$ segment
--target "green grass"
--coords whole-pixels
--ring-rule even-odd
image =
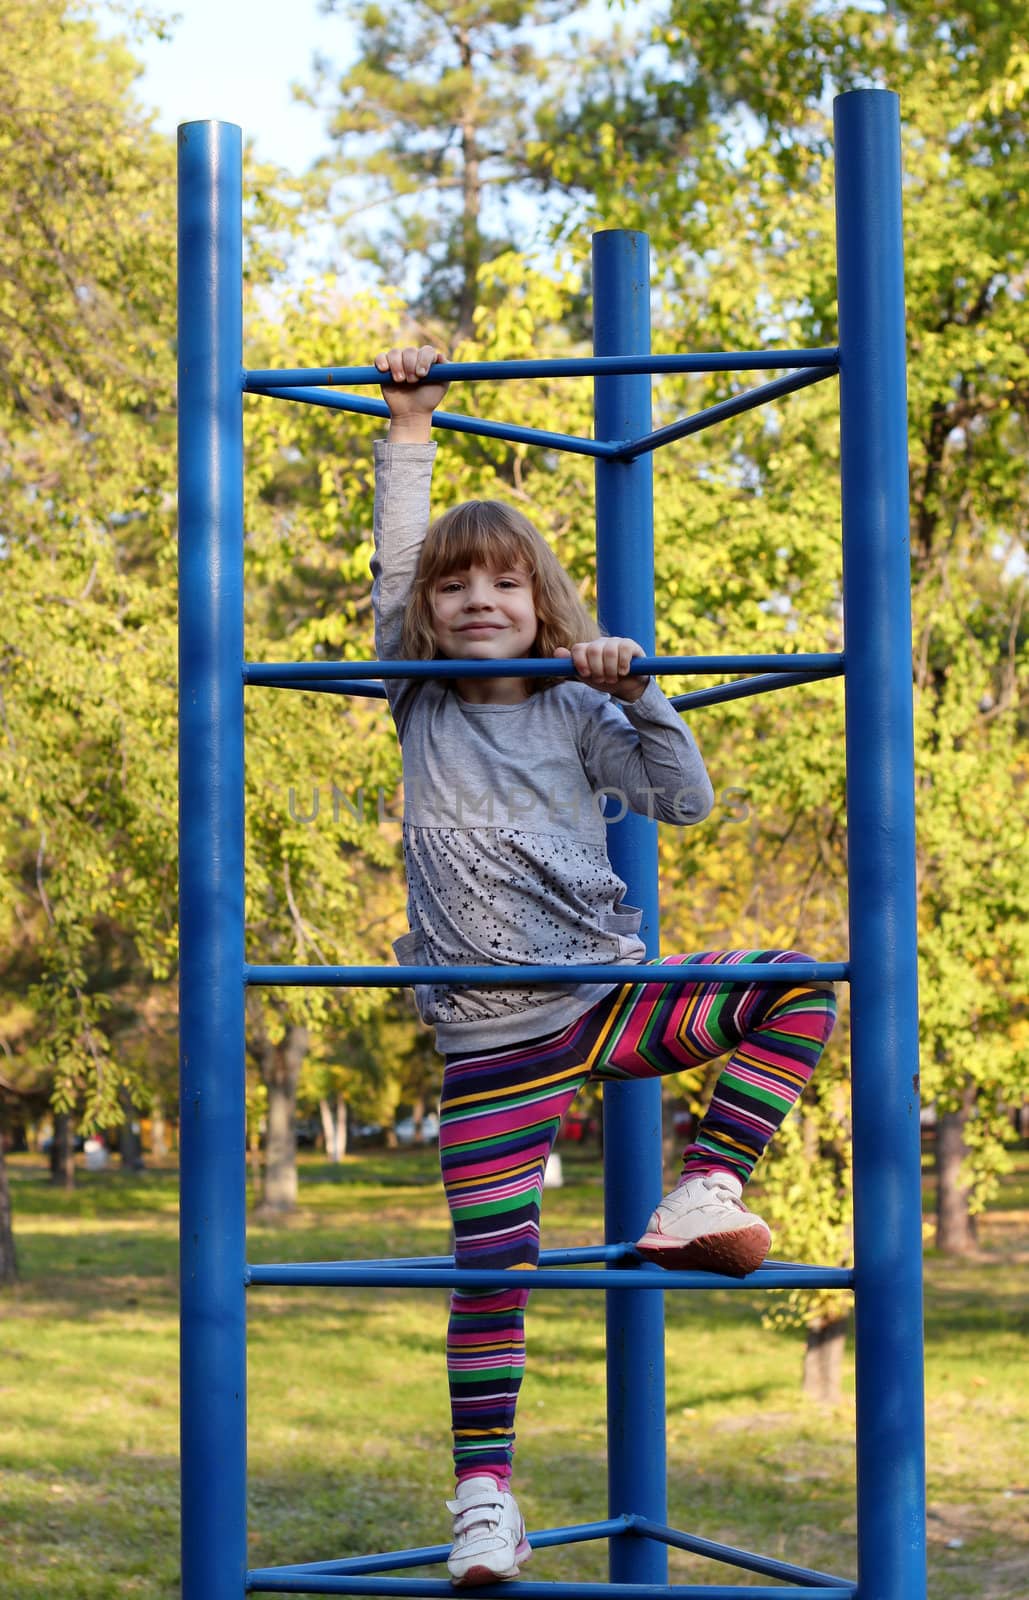
[[[0,1590],[21,1600],[171,1600],[177,1592],[177,1382],[175,1174],[83,1174],[74,1194],[52,1192],[36,1158],[10,1160],[23,1282],[0,1298]],[[442,1541],[448,1531],[441,1501],[449,1483],[446,1394],[442,1371],[445,1292],[255,1289],[249,1307],[251,1559],[262,1566]],[[761,1328],[762,1295],[726,1292],[668,1297],[669,1511],[675,1526],[845,1575],[854,1571],[853,1372],[849,1358],[843,1405],[827,1412],[805,1403],[799,1392],[802,1338]],[[1029,1277],[1028,1151],[981,1229],[979,1255],[966,1261],[926,1258],[930,1592],[935,1600],[1006,1600],[1029,1591],[1024,1361],[1019,1335]],[[517,1488],[530,1526],[585,1521],[605,1515],[604,1327],[600,1295],[536,1295],[529,1312],[530,1363],[521,1401]],[[302,1206],[286,1227],[252,1227],[253,1261],[436,1253],[448,1250],[448,1221],[431,1152],[355,1156],[336,1169],[313,1157],[302,1166]],[[596,1242],[602,1194],[597,1167],[575,1151],[565,1157],[566,1187],[546,1194],[547,1245]],[[605,1577],[602,1545],[537,1554],[534,1577]],[[673,1552],[673,1582],[762,1581]]]

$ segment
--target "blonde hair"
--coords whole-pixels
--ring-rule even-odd
[[[523,567],[530,575],[538,630],[530,655],[542,658],[552,657],[556,649],[599,636],[601,630],[579,596],[575,586],[535,527],[521,512],[501,501],[467,501],[445,512],[432,523],[424,540],[404,618],[401,648],[405,659],[434,659],[439,656],[433,621],[432,599],[435,586],[443,577],[479,565],[495,572]],[[530,693],[549,688],[560,678],[528,678],[526,686]]]

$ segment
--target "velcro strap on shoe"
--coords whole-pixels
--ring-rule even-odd
[[[469,1507],[464,1506],[454,1510],[454,1536],[462,1535],[474,1527],[481,1527],[487,1532],[496,1527],[500,1520],[501,1507],[493,1502]]]

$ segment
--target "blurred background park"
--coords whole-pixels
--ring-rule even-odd
[[[930,1531],[935,1596],[1026,1593],[1024,1387],[1015,1356],[1029,1260],[1029,916],[1026,661],[1029,369],[1027,270],[1029,7],[986,0],[703,0],[458,0],[190,3],[179,22],[155,6],[0,0],[0,132],[5,212],[0,251],[0,1560],[25,1598],[175,1593],[176,735],[175,122],[200,115],[241,121],[247,141],[245,353],[249,366],[361,364],[396,339],[434,342],[457,358],[585,353],[590,343],[589,237],[597,228],[643,228],[651,239],[656,350],[831,346],[836,341],[831,96],[848,87],[882,84],[900,93],[904,135],[929,1413]],[[248,1141],[255,1259],[444,1251],[448,1241],[432,1146],[440,1063],[406,993],[258,990],[248,997]],[[263,1291],[254,1308],[254,1543],[261,1560],[297,1560],[436,1539],[446,1469],[439,1295],[296,1294]],[[844,1570],[853,1566],[849,1297],[707,1295],[670,1307],[670,1433],[681,1524],[717,1538]],[[656,455],[657,647],[662,654],[842,649],[837,397],[828,383]],[[693,714],[718,801],[701,827],[661,830],[663,949],[788,945],[829,961],[847,952],[842,684],[826,681]],[[253,690],[247,700],[247,941],[255,962],[385,963],[405,925],[397,742],[381,702]],[[251,660],[370,658],[371,421],[257,398],[246,400],[247,657]],[[580,1520],[603,1470],[602,1319],[587,1295],[570,1311],[540,1297],[524,1450],[529,1521]],[[850,1263],[849,1023],[845,1008],[821,1070],[762,1169],[760,1202],[783,1258]],[[436,471],[437,500],[512,499],[537,523],[592,602],[592,470],[585,459],[447,434]],[[599,1105],[587,1099],[561,1138],[564,1186],[547,1194],[546,1243],[600,1238]],[[452,408],[588,434],[591,385],[558,379],[452,391]],[[719,374],[654,382],[655,426],[728,395],[739,380]],[[681,1079],[666,1086],[669,1165],[710,1085]]]

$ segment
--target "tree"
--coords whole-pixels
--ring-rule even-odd
[[[8,220],[0,250],[3,281],[0,422],[5,459],[0,505],[3,544],[0,786],[5,820],[0,918],[5,937],[4,988],[21,1006],[19,1046],[46,1055],[57,1082],[56,1108],[95,1119],[115,1108],[122,1076],[112,1064],[103,1022],[110,998],[93,978],[115,952],[114,925],[136,922],[140,947],[159,972],[169,961],[167,906],[174,889],[170,788],[154,752],[169,736],[173,666],[172,545],[166,504],[167,446],[171,436],[171,223],[152,196],[170,190],[171,155],[129,99],[135,64],[120,42],[105,42],[60,0],[4,0],[5,58],[0,74],[0,131],[7,153]]]
[[[373,261],[389,284],[406,286],[413,314],[442,322],[458,341],[471,337],[482,288],[479,269],[512,245],[521,230],[507,203],[514,186],[524,181],[534,105],[542,84],[561,69],[542,49],[556,24],[576,9],[576,0],[418,0],[403,9],[385,9],[375,0],[326,0],[323,10],[347,17],[357,38],[358,60],[337,79],[327,61],[318,62],[316,87],[303,98],[321,98],[331,112],[329,130],[337,152],[321,165],[326,181],[339,180],[345,242],[356,255]],[[366,220],[377,206],[385,209],[386,223]]]
[[[321,1108],[324,1125],[331,1117],[333,1100],[337,1121],[342,1120],[344,1137],[348,1118],[385,1128],[387,1144],[396,1142],[393,1129],[398,1107],[405,1103],[424,1106],[429,1097],[438,1097],[442,1065],[434,1050],[430,1031],[420,1024],[411,995],[398,990],[377,1011],[345,1033],[326,1038],[318,1059],[311,1059],[301,1087],[301,1097],[308,1106]],[[336,1131],[326,1127],[326,1148],[331,1157]]]
[[[17,1256],[13,1230],[9,1185],[3,1149],[0,1147],[0,1287],[7,1286],[17,1281],[18,1275]]]
[[[33,5],[3,0],[6,56],[0,74],[0,134],[8,151],[9,219],[0,250],[3,385],[0,406],[6,469],[0,482],[0,845],[0,1022],[18,1073],[51,1081],[57,1116],[76,1115],[84,1128],[118,1125],[128,1104],[147,1105],[155,1088],[150,1052],[139,1045],[167,1012],[154,997],[174,979],[177,940],[175,671],[173,145],[155,134],[130,95],[137,66],[121,42],[105,41],[62,0]],[[291,840],[269,821],[273,809],[286,816],[287,762],[320,763],[346,728],[358,780],[381,759],[363,737],[364,711],[344,719],[328,697],[288,735],[267,696],[250,707],[250,918],[254,940],[302,937],[293,886],[313,859],[325,866],[321,907],[329,921],[344,925],[359,900],[354,828],[317,837],[297,824]],[[312,518],[275,506],[276,469],[289,474],[282,427],[275,443],[275,469],[259,456],[247,488],[254,510],[251,555],[258,575],[291,574]],[[249,283],[256,289],[279,271],[274,244],[297,220],[274,171],[250,166]],[[296,623],[297,589],[264,595],[249,619],[252,654],[275,651]],[[335,501],[336,478],[323,462],[310,463],[314,522]],[[167,1054],[162,1041],[156,1087],[167,1095]],[[390,856],[384,846],[370,850],[373,864]]]
[[[17,1097],[13,1087],[4,1076],[0,1073],[0,1288],[16,1282],[18,1277],[17,1254],[14,1236],[9,1184],[5,1158],[5,1127],[3,1114],[8,1100]]]

